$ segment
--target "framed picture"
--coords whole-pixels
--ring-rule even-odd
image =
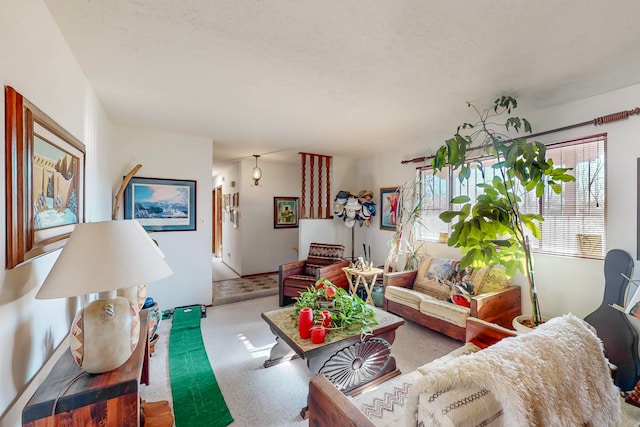
[[[299,199],[296,197],[274,197],[274,228],[298,228],[298,203]]]
[[[196,181],[152,178],[133,177],[125,189],[124,196],[124,219],[137,219],[146,231],[191,231],[196,230]]]
[[[64,246],[75,225],[84,221],[85,145],[11,87],[5,85],[6,173],[5,177],[6,207],[6,268],[10,269]]]
[[[380,223],[380,229],[392,231],[396,231],[399,199],[399,187],[387,187],[380,189],[380,204],[381,208]]]

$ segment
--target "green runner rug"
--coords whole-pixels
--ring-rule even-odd
[[[175,308],[169,342],[169,371],[174,407],[175,423],[176,427],[208,426],[215,427],[223,427],[229,425],[233,420],[217,382],[204,347],[200,327],[201,313],[200,306]]]

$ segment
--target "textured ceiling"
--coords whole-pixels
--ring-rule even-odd
[[[301,150],[331,155],[355,155],[365,147],[370,154],[444,135],[441,129],[453,129],[465,114],[466,100],[483,105],[502,94],[515,95],[531,109],[588,97],[640,82],[640,3],[636,0],[597,1],[589,0],[455,0],[342,1],[334,0],[226,0],[44,0],[114,125],[139,126],[209,137],[214,145],[214,163],[266,153],[294,154]]]

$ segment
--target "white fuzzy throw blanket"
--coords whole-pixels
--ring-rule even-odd
[[[505,426],[569,426],[574,427],[586,424],[598,427],[619,425],[621,413],[619,391],[612,381],[608,365],[603,353],[602,343],[590,326],[580,319],[570,314],[555,318],[536,328],[533,332],[515,337],[506,338],[492,346],[476,353],[459,357],[435,369],[421,379],[411,391],[409,399],[417,407],[418,393],[433,394],[442,390],[473,385],[491,391],[502,406]]]

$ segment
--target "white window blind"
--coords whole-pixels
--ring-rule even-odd
[[[519,193],[522,199],[521,206],[525,212],[541,213],[545,219],[541,226],[542,236],[540,241],[530,236],[532,248],[535,252],[570,256],[594,258],[604,258],[606,251],[606,133],[584,138],[547,145],[547,157],[553,159],[554,165],[573,168],[572,173],[576,178],[575,182],[563,183],[563,191],[560,195],[548,190],[540,200],[532,194]],[[457,175],[446,168],[434,177],[432,168],[419,169],[419,177],[422,181],[424,190],[422,227],[419,233],[420,238],[428,240],[438,240],[440,233],[450,232],[450,225],[439,220],[440,212],[454,208],[448,202],[457,195],[468,195],[473,202],[481,192],[475,184],[493,179],[492,159],[479,159],[483,162],[485,177],[476,169],[472,171],[469,181],[458,182]]]

